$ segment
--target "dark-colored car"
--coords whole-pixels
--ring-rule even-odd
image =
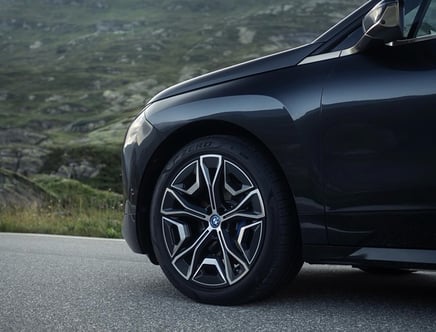
[[[123,178],[126,201],[123,234],[132,251],[148,255],[152,262],[160,265],[168,278],[181,292],[198,301],[217,304],[237,304],[261,298],[280,288],[297,274],[304,262],[315,264],[348,264],[369,272],[408,273],[415,269],[436,269],[436,0],[391,0],[368,2],[310,44],[214,72],[171,87],[155,96],[131,125],[126,136],[123,151]]]

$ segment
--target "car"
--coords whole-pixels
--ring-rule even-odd
[[[213,72],[170,87],[153,97],[128,128],[122,152],[122,168],[125,205],[122,234],[133,252],[147,254],[153,264],[159,264],[170,282],[185,295],[199,302],[221,305],[235,305],[265,298],[288,284],[297,275],[303,263],[351,265],[369,273],[410,273],[418,269],[436,269],[436,0],[387,0],[368,2],[309,44]]]

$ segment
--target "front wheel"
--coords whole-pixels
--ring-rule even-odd
[[[153,246],[161,268],[173,285],[186,295],[200,302],[226,305],[242,303],[262,298],[281,287],[298,272],[302,265],[300,235],[290,193],[270,159],[253,144],[228,136],[211,136],[196,140],[183,148],[169,161],[159,177],[152,201],[151,216],[151,233]]]

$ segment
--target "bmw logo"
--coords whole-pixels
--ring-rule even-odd
[[[221,222],[221,218],[217,215],[212,215],[210,219],[210,224],[212,228],[218,228],[220,226]]]

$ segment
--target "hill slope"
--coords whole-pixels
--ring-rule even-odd
[[[98,188],[120,191],[119,153],[124,132],[132,116],[138,112],[145,100],[164,88],[177,82],[211,70],[308,42],[363,2],[354,0],[290,0],[219,0],[215,1],[193,0],[88,0],[0,0],[0,118],[0,167],[28,176],[40,173],[54,174],[79,180]]]

